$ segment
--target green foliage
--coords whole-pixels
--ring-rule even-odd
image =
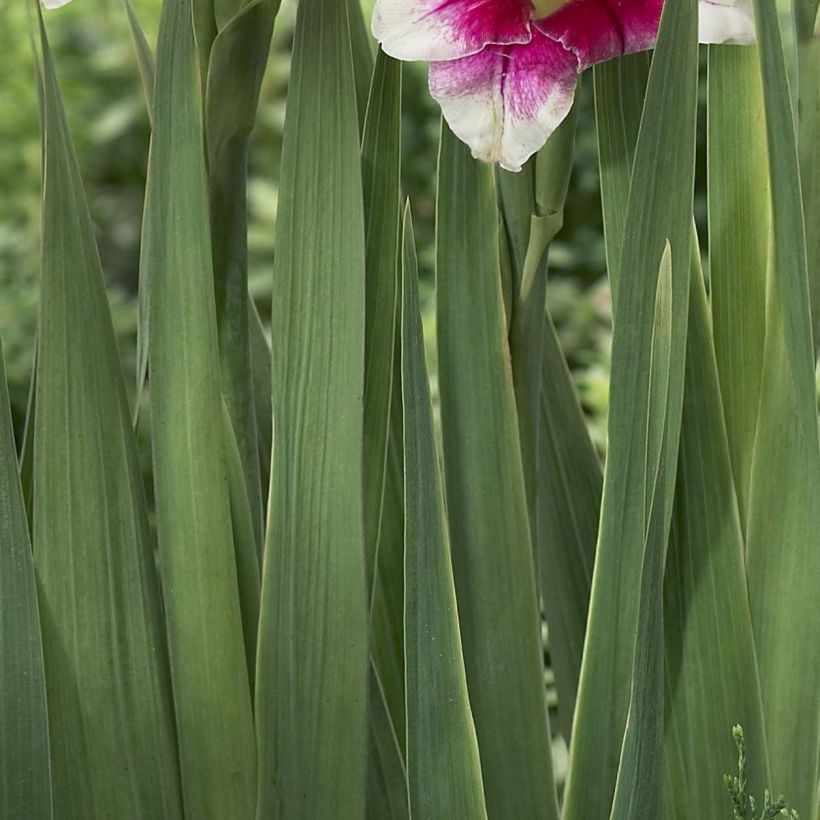
[[[656,50],[599,67],[548,144],[516,176],[481,165],[439,120],[420,65],[402,65],[374,48],[358,0],[163,0],[127,0],[92,18],[79,2],[48,17],[56,58],[42,29],[30,64],[27,10],[18,5],[7,15],[14,45],[0,55],[17,108],[2,99],[19,150],[0,149],[0,180],[11,177],[0,211],[0,315],[10,368],[0,367],[0,752],[0,803],[6,816],[408,820],[599,819],[719,817],[727,808],[718,773],[732,765],[723,730],[734,723],[739,773],[725,778],[736,820],[774,820],[798,813],[763,789],[770,781],[786,790],[805,816],[816,816],[820,707],[815,586],[820,478],[815,359],[817,271],[813,224],[817,203],[817,0],[794,2],[794,66],[787,67],[774,0],[754,0],[760,48],[696,50],[698,0],[665,4]]]
[[[738,775],[723,775],[724,784],[732,800],[734,820],[774,820],[778,817],[792,818],[792,820],[799,820],[799,814],[794,810],[789,808],[782,796],[773,802],[769,790],[765,790],[760,816],[757,812],[757,802],[753,796],[748,793],[747,770],[748,760],[746,743],[743,728],[739,724],[732,727],[732,736],[737,749],[738,760],[737,764]]]

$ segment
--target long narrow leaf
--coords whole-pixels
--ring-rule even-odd
[[[404,417],[405,511],[405,562],[404,633],[405,648],[408,785],[411,812],[413,817],[487,819],[487,815],[475,728],[468,698],[442,485],[437,456],[417,290],[417,270],[412,226],[407,216],[404,229],[401,363]]]
[[[540,407],[537,554],[543,605],[549,629],[549,650],[555,676],[560,724],[566,738],[570,737],[582,659],[602,493],[602,469],[587,428],[581,406],[553,322],[548,314],[544,342]]]
[[[199,818],[236,816],[252,812],[255,789],[255,756],[250,691],[247,672],[231,520],[224,419],[220,379],[202,123],[201,91],[190,2],[167,1],[163,6],[157,55],[154,120],[142,256],[151,271],[149,345],[152,430],[160,562],[168,625],[186,815]]]
[[[261,553],[264,514],[256,413],[251,366],[249,316],[246,306],[248,300],[247,201],[247,164],[249,139],[255,120],[261,84],[267,62],[274,19],[280,0],[255,0],[244,6],[219,32],[212,45],[207,82],[205,127],[208,151],[209,198],[215,291],[223,392],[230,416],[243,471],[255,540]]]
[[[820,448],[818,442],[814,344],[812,334],[807,259],[796,138],[788,81],[775,6],[772,0],[755,0],[769,155],[772,219],[772,265],[768,284],[767,323],[760,410],[752,471],[750,512],[747,543],[750,599],[759,660],[774,790],[788,794],[789,802],[806,816],[817,812],[820,721],[820,644],[817,633],[816,573],[809,570],[820,563]],[[800,673],[795,675],[794,659],[799,657]]]
[[[469,150],[443,126],[440,155],[437,219],[438,332],[443,446],[447,505],[468,685],[478,736],[488,813],[494,817],[556,818],[557,814],[544,686],[538,600],[501,284],[493,170],[471,159]]]
[[[816,0],[794,0],[794,13],[798,61],[797,98],[798,129],[803,205],[807,239],[807,254],[815,345],[820,344],[820,230],[816,229],[820,221],[820,152],[818,148],[818,136],[820,132],[820,2]]]
[[[272,308],[272,368],[274,431],[272,483],[260,622],[256,704],[259,745],[259,817],[288,818],[363,817],[367,742],[367,615],[362,487],[365,314],[365,247],[358,118],[346,4],[333,0],[307,0],[298,9],[284,139]]]
[[[370,608],[370,648],[374,677],[378,679],[376,691],[371,681],[370,703],[376,706],[370,713],[371,734],[385,740],[370,744],[368,797],[371,793],[372,775],[378,771],[390,800],[380,812],[407,812],[406,781],[402,760],[405,726],[401,615],[403,595],[403,550],[401,504],[393,503],[400,500],[386,488],[391,440],[401,436],[401,423],[396,430],[393,400],[400,400],[399,371],[396,367],[399,300],[401,114],[402,64],[378,52],[364,128],[362,158],[366,244],[364,443],[364,522]],[[368,799],[368,815],[376,819],[378,809]],[[373,760],[372,752],[387,755],[389,759]],[[398,796],[404,791],[404,806]]]
[[[55,808],[63,816],[90,817],[103,815],[180,817],[182,808],[164,630],[145,502],[124,383],[89,214],[44,29],[41,29],[44,91],[44,177],[41,302],[34,432],[34,544],[48,696]]]
[[[609,270],[615,308],[609,425],[609,452],[606,466],[602,512],[588,626],[576,711],[565,811],[567,820],[609,815],[627,716],[628,698],[633,672],[640,583],[651,498],[657,492],[664,503],[662,531],[669,530],[682,402],[683,375],[679,353],[673,355],[672,376],[662,417],[650,416],[650,359],[658,270],[667,241],[671,246],[674,316],[671,346],[679,352],[686,333],[687,276],[690,263],[690,226],[693,193],[697,91],[697,8],[693,1],[665,5],[637,143],[619,262]],[[665,486],[655,490],[655,464],[665,464]],[[659,421],[664,429],[660,436],[656,432]],[[628,164],[628,154],[616,158]]]
[[[734,476],[744,531],[748,512],[750,475],[761,387],[770,218],[766,138],[757,47],[712,46],[709,50],[708,105],[708,157],[709,259],[714,337]]]
[[[0,755],[3,764],[0,776],[0,814],[4,817],[26,817],[32,820],[49,820],[52,816],[52,789],[44,663],[34,570],[26,508],[18,472],[18,463],[2,351],[0,346],[0,599],[3,603],[0,611]]]
[[[702,273],[696,258],[692,273],[686,377],[681,443],[672,532],[665,585],[666,679],[667,693],[665,746],[666,768],[666,817],[687,820],[695,801],[705,816],[723,816],[728,798],[719,775],[733,770],[735,753],[728,730],[740,723],[753,751],[747,773],[751,792],[761,795],[768,782],[768,756],[762,716],[762,706],[745,577],[744,546],[717,377],[717,368]]]
[[[665,517],[665,494],[668,490],[666,437],[669,433],[669,418],[675,411],[669,401],[672,374],[683,358],[683,339],[677,349],[675,345],[676,315],[682,308],[673,302],[681,290],[674,287],[671,248],[667,243],[659,270],[655,303],[655,316],[652,332],[649,392],[650,433],[658,435],[657,464],[651,472],[654,476],[641,574],[630,700],[610,820],[629,820],[638,816],[661,817],[663,801],[663,724],[664,700],[663,671],[663,580],[669,532]],[[656,430],[652,429],[652,421],[657,421]]]

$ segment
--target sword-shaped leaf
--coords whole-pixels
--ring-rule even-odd
[[[422,818],[463,818],[486,820],[487,816],[475,728],[468,697],[441,477],[439,471],[417,289],[417,270],[413,233],[408,210],[404,225],[401,356],[402,390],[404,413],[405,558],[404,631],[406,688],[406,745],[408,788],[411,816]]]
[[[365,240],[358,118],[346,4],[337,0],[304,0],[298,8],[284,138],[272,305],[273,467],[260,622],[256,701],[259,748],[259,816],[291,820],[364,816],[367,739],[367,611],[362,477],[365,328]]]
[[[663,501],[661,532],[669,532],[683,396],[683,371],[675,356],[664,410],[657,413],[651,405],[650,368],[658,273],[667,241],[671,248],[673,321],[671,348],[679,352],[686,333],[697,97],[697,6],[690,0],[678,3],[666,4],[649,77],[629,193],[626,201],[619,260],[609,271],[615,309],[608,436],[609,447],[587,634],[576,710],[565,809],[566,820],[609,816],[626,725],[630,687],[633,677],[641,582],[650,509],[655,495]],[[628,153],[614,153],[615,169],[602,163],[602,172],[616,172],[630,166]],[[665,473],[662,488],[656,488],[656,468],[663,462]],[[623,148],[627,143],[616,134],[612,144]],[[614,189],[625,190],[625,181],[615,178]],[[617,252],[619,243],[608,235],[607,240]],[[619,227],[611,214],[607,218],[612,229]]]
[[[227,471],[228,450],[220,378],[202,122],[201,89],[190,1],[167,0],[163,5],[158,46],[154,114],[142,256],[151,273],[148,298],[150,306],[149,353],[155,490],[160,562],[167,616],[185,806],[187,816],[221,818],[252,813],[255,793],[255,755],[251,707],[234,548]]]
[[[501,281],[495,185],[491,168],[472,159],[468,148],[442,127],[437,215],[438,339],[443,446],[448,517],[468,687],[476,725],[488,812],[496,818],[557,818],[541,646],[538,599]]]
[[[18,470],[18,463],[2,351],[0,346],[0,601],[0,693],[0,759],[3,765],[0,780],[0,815],[7,818],[24,817],[34,820],[49,820],[52,816],[52,788],[44,662],[34,569],[26,510]]]
[[[756,641],[772,772],[772,787],[804,816],[817,813],[820,722],[820,642],[818,638],[816,566],[820,565],[820,449],[818,441],[814,343],[812,335],[807,258],[794,119],[774,0],[755,0],[768,145],[772,219],[772,241],[761,396],[752,470],[747,543],[749,590]]]
[[[33,538],[44,649],[55,808],[64,816],[139,816],[180,817],[182,810],[165,636],[142,483],[121,368],[91,222],[45,33],[41,28],[44,94],[44,177],[41,298],[34,431]]]

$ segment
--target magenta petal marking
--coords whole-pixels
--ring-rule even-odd
[[[572,0],[567,5],[548,17],[536,23],[537,28],[548,36],[561,42],[577,56],[581,70],[621,55],[635,53],[652,48],[656,40],[664,0]]]
[[[432,64],[430,70],[430,87],[454,133],[469,145],[476,157],[500,163],[509,170],[518,170],[526,159],[539,149],[566,115],[572,105],[578,70],[578,58],[559,43],[534,30],[530,43],[486,48],[481,52],[458,60]]]
[[[503,45],[530,40],[529,23],[532,7],[528,0],[438,0],[429,11],[424,14],[424,18],[435,17],[439,23],[450,30],[454,39],[466,45],[472,52],[477,51],[490,44]]]
[[[455,59],[477,53],[486,46],[528,42],[531,38],[530,24],[532,5],[526,0],[376,0],[372,22],[373,33],[387,53],[399,59],[437,61]]]

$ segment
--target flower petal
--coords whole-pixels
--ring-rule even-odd
[[[527,0],[377,0],[372,17],[372,32],[386,53],[401,60],[438,61],[456,59],[476,53],[489,44],[502,45],[527,42],[531,39],[530,20],[533,7]]]
[[[559,41],[577,56],[581,70],[621,55],[635,53],[652,48],[656,40],[664,0],[570,0],[572,1],[549,17],[537,22],[537,27],[548,36]]]
[[[47,9],[56,9],[68,4],[71,0],[41,0],[42,6]]]
[[[479,53],[453,61],[432,63],[430,69],[430,88],[453,132],[470,147],[475,158],[500,164],[508,170],[517,171],[530,156],[540,149],[571,108],[577,79],[578,62],[574,54],[535,29],[530,43],[500,47],[488,47]]]
[[[699,37],[701,43],[747,45],[754,44],[756,37],[752,0],[700,0]]]
[[[581,70],[621,55],[635,53],[653,48],[656,41],[663,5],[662,0],[573,0],[549,17],[537,22],[535,26],[548,36],[560,41],[577,56]],[[700,43],[753,44],[755,37],[751,0],[699,0]]]

